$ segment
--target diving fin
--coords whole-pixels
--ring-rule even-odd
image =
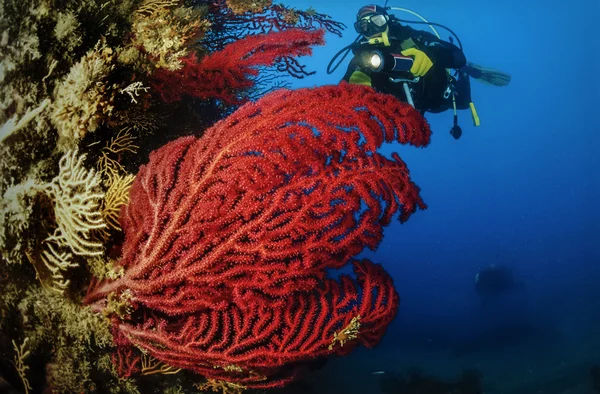
[[[511,75],[503,72],[499,70],[483,66],[470,62],[460,70],[467,73],[470,77],[475,79],[483,83],[495,86],[507,86],[511,79]]]

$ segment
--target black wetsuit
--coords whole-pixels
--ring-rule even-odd
[[[423,112],[440,112],[452,107],[452,97],[443,97],[448,85],[448,74],[446,69],[459,69],[466,65],[466,58],[463,52],[454,44],[440,40],[433,34],[402,25],[392,19],[389,23],[389,30],[388,34],[391,46],[386,47],[381,44],[370,45],[365,43],[363,48],[373,49],[378,48],[389,50],[393,53],[399,53],[403,50],[413,47],[422,51],[432,60],[434,66],[416,83],[410,84],[412,96],[416,108]],[[371,80],[371,86],[381,92],[392,94],[406,102],[404,91],[401,83],[394,83],[389,81],[390,74],[370,70],[360,66],[356,57],[351,60],[344,78],[347,82],[355,71],[360,71],[370,76]],[[461,76],[454,83],[456,90],[457,109],[467,109],[471,100],[469,79],[466,74]],[[355,55],[362,49],[355,49]]]

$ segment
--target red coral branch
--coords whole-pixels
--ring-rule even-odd
[[[257,388],[275,387],[293,379],[296,369],[282,370],[283,365],[303,362],[335,353],[346,354],[359,342],[370,347],[377,343],[396,313],[399,300],[391,279],[382,268],[367,261],[355,262],[355,271],[359,277],[358,284],[348,277],[342,277],[340,283],[330,280],[309,292],[299,293],[294,297],[286,297],[277,308],[256,299],[248,298],[246,303],[233,304],[222,310],[209,310],[187,315],[173,324],[157,316],[146,320],[146,325],[138,327],[125,323],[119,325],[119,329],[136,345],[145,349],[158,359],[170,365],[191,370],[208,378],[232,381]],[[361,329],[357,338],[343,345],[337,344],[330,349],[334,335],[348,325],[354,316],[360,316]],[[227,370],[232,365],[243,367],[244,372]]]
[[[207,17],[210,22],[211,27],[202,40],[202,45],[206,46],[210,52],[222,49],[225,45],[238,40],[249,34],[263,34],[297,28],[308,30],[324,29],[328,32],[341,37],[345,24],[332,20],[330,16],[311,10],[304,11],[278,4],[274,4],[257,13],[249,12],[241,14],[236,14],[229,8],[224,0],[207,1],[208,10]]]
[[[360,342],[368,346],[375,345],[396,313],[398,298],[391,279],[380,267],[367,262],[355,263],[356,282],[344,276],[339,282],[326,279],[326,269],[342,267],[365,247],[376,248],[383,236],[383,229],[397,212],[403,222],[418,208],[425,208],[417,186],[410,180],[408,169],[396,154],[392,161],[376,153],[382,143],[396,141],[422,147],[429,143],[430,131],[423,117],[409,105],[365,87],[343,83],[337,86],[274,92],[254,103],[249,103],[205,132],[202,138],[183,137],[152,153],[148,164],[140,169],[130,193],[130,201],[123,213],[121,223],[126,235],[121,262],[126,271],[122,278],[92,286],[84,302],[101,307],[110,293],[128,290],[137,312],[117,326],[130,341],[163,362],[208,376],[259,388],[280,385],[296,376],[298,364],[333,352],[344,353]],[[360,315],[361,327],[357,340],[329,349],[336,334],[355,317]],[[228,369],[232,364],[241,368],[243,372]]]
[[[285,59],[287,66],[277,71],[288,71],[292,76],[299,77],[307,74],[292,57],[312,54],[312,45],[324,45],[324,30],[310,31],[299,29],[291,29],[280,32],[249,36],[226,46],[223,50],[211,53],[200,61],[192,54],[182,60],[184,64],[181,70],[173,71],[162,69],[157,70],[153,76],[152,85],[166,102],[171,102],[179,100],[185,95],[193,97],[218,99],[230,104],[238,104],[241,100],[240,93],[253,87],[254,83],[253,79],[259,72],[258,67],[270,66]]]

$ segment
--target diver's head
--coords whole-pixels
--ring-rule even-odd
[[[385,8],[375,5],[368,5],[360,8],[357,14],[357,20],[354,25],[356,32],[368,38],[374,37],[387,31],[388,27],[389,16]]]

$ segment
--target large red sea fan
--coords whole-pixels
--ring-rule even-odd
[[[355,262],[356,281],[344,276],[339,282],[326,278],[326,269],[342,267],[366,247],[377,248],[386,226],[397,212],[403,222],[418,208],[426,208],[404,162],[394,153],[392,161],[376,152],[383,142],[397,141],[418,146],[427,146],[431,134],[425,120],[416,110],[388,95],[379,94],[370,88],[343,83],[337,86],[274,92],[254,103],[249,103],[206,131],[201,138],[182,137],[152,153],[148,164],[141,168],[131,189],[130,200],[122,215],[122,226],[126,235],[121,263],[125,271],[123,278],[92,285],[84,301],[98,309],[105,308],[108,296],[126,294],[135,312],[122,319],[113,318],[120,344],[125,339],[169,365],[192,370],[211,378],[239,383],[251,387],[270,387],[283,384],[295,376],[297,364],[333,353],[345,353],[358,343],[374,346],[395,314],[399,302],[391,279],[382,268],[367,261]],[[343,330],[360,318],[360,326],[353,337]]]

